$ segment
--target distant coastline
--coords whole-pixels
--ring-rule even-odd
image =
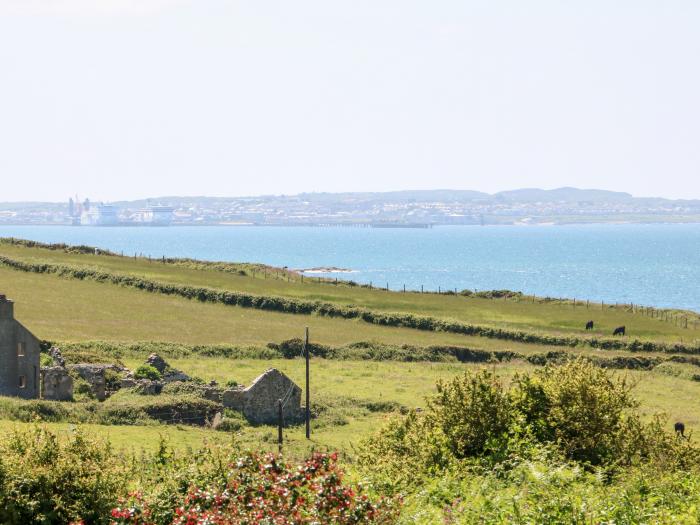
[[[452,225],[531,225],[596,224],[659,224],[700,223],[700,199],[639,198],[627,193],[593,189],[560,188],[552,190],[522,189],[491,194],[464,190],[441,190],[339,193],[303,193],[296,195],[269,195],[249,197],[189,197],[165,196],[148,199],[104,203],[72,198],[62,202],[38,202],[0,203],[0,225],[66,225],[75,224],[107,226],[296,226],[370,228],[427,228]]]

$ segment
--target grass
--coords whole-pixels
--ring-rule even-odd
[[[365,341],[394,345],[453,345],[486,350],[512,350],[523,354],[548,352],[552,347],[444,333],[373,325],[359,321],[272,312],[205,303],[101,283],[60,278],[56,275],[25,273],[0,266],[0,291],[15,300],[16,317],[42,339],[63,342],[103,341],[117,343],[148,341],[198,345],[253,345],[259,347],[299,336],[308,325],[314,342],[336,346]],[[265,278],[261,273],[241,275],[205,267],[164,264],[141,259],[77,254],[0,244],[0,254],[14,259],[94,268],[166,282],[354,305],[385,311],[409,312],[487,325],[577,336],[584,335],[583,324],[589,319],[595,319],[599,332],[607,335],[612,327],[624,324],[634,336],[662,341],[693,340],[699,332],[687,329],[620,308],[577,306],[563,301],[500,300],[433,294],[400,293],[311,282],[288,282],[281,278]],[[379,427],[389,413],[368,408],[372,405],[410,409],[422,406],[425,397],[434,391],[437,380],[447,379],[475,365],[452,363],[417,363],[313,360],[312,397],[316,406],[324,409],[315,422],[312,442],[305,441],[301,426],[286,429],[288,453],[302,455],[313,449],[338,449],[351,454],[357,443]],[[673,420],[683,420],[690,429],[700,424],[700,382],[693,380],[697,366],[666,363],[651,372],[627,372],[637,381],[636,392],[646,416],[663,411]],[[225,384],[230,378],[246,385],[267,368],[277,367],[303,386],[304,369],[302,360],[227,359],[195,355],[168,359],[173,366],[193,376]],[[231,435],[202,428],[153,425],[87,425],[110,438],[117,448],[154,448],[162,435],[177,448],[194,447],[206,439],[230,439]],[[253,448],[276,449],[275,428],[243,426],[236,438]],[[518,361],[496,366],[506,378],[532,366]],[[586,347],[566,350],[587,355],[631,355],[622,351],[597,351]],[[144,356],[128,352],[121,358],[132,370],[142,363]],[[21,423],[0,421],[1,432]],[[63,432],[70,432],[71,424],[51,423]]]
[[[150,452],[155,452],[161,439],[166,440],[170,445],[179,450],[196,449],[200,447],[206,442],[216,442],[225,443],[233,437],[229,435],[208,429],[186,426],[171,426],[161,425],[145,426],[103,425],[85,424],[79,426],[89,432],[108,439],[114,448],[119,451],[139,453],[144,450]],[[4,434],[17,429],[23,429],[35,424],[14,421],[0,420],[0,434]],[[60,435],[66,436],[73,432],[78,426],[64,423],[42,423]]]
[[[438,380],[446,380],[469,369],[478,369],[484,365],[448,363],[412,363],[337,361],[317,359],[312,362],[311,386],[312,404],[330,407],[330,411],[313,421],[312,441],[305,440],[303,425],[285,429],[285,453],[301,458],[313,450],[339,450],[350,460],[359,442],[377,429],[385,419],[392,416],[392,411],[373,411],[365,408],[373,403],[412,409],[424,406],[424,398],[435,392],[435,385]],[[636,383],[634,394],[640,401],[642,413],[648,418],[660,412],[669,417],[669,426],[675,421],[683,421],[690,432],[700,425],[700,406],[695,402],[700,396],[700,383],[681,375],[670,375],[662,371],[642,372],[616,372],[626,374]],[[81,425],[108,438],[117,449],[134,450],[154,450],[162,437],[177,449],[195,448],[206,440],[224,442],[232,438],[232,434],[189,426],[156,424],[142,425]],[[168,360],[171,365],[191,375],[224,383],[231,378],[246,385],[266,369],[272,367],[278,368],[300,385],[304,384],[304,360],[259,360],[255,359],[233,360],[197,357]],[[276,428],[272,426],[245,426],[234,435],[237,441],[247,447],[259,450],[276,450]],[[507,380],[517,373],[532,369],[531,365],[515,362],[496,366],[499,375]],[[68,433],[75,425],[50,422],[49,427]],[[24,424],[0,420],[0,433]],[[134,368],[142,362],[137,359],[124,359],[126,366]],[[140,396],[143,403],[154,398],[148,396]]]
[[[173,296],[166,296],[87,281],[66,280],[52,275],[20,273],[0,267],[0,289],[15,301],[15,316],[39,338],[54,341],[75,341],[94,340],[117,341],[165,341],[198,344],[230,343],[262,345],[302,336],[304,326],[309,326],[315,341],[326,344],[340,345],[361,340],[373,340],[395,344],[410,342],[421,345],[438,344],[470,345],[477,342],[481,348],[490,344],[481,338],[372,325],[361,322],[263,311],[213,304],[200,303]]]
[[[381,311],[418,313],[443,318],[450,318],[471,323],[513,329],[572,335],[587,335],[584,329],[585,323],[592,318],[597,325],[592,335],[610,335],[614,327],[626,325],[629,334],[637,338],[676,342],[682,339],[686,341],[699,338],[700,332],[695,330],[697,314],[688,313],[681,314],[690,318],[688,329],[660,319],[629,311],[626,307],[602,306],[598,303],[589,307],[580,301],[576,307],[569,301],[541,301],[528,298],[500,300],[448,295],[390,292],[374,289],[323,284],[307,279],[302,283],[298,281],[288,282],[279,278],[263,278],[266,274],[259,272],[253,275],[240,275],[208,268],[194,268],[137,258],[78,254],[40,248],[29,248],[0,243],[0,254],[23,261],[70,265],[80,267],[87,267],[164,282],[302,299],[323,301],[343,305],[354,305]]]

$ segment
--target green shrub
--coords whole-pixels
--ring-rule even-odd
[[[117,390],[121,388],[122,375],[114,369],[108,369],[110,368],[104,370],[104,373],[106,390],[112,392]]]
[[[463,458],[484,454],[497,441],[506,437],[514,416],[508,393],[495,375],[486,369],[479,372],[467,372],[449,382],[439,382],[437,386],[437,394],[428,401],[428,407],[425,417],[427,425],[444,437],[445,443],[454,457]]]
[[[246,426],[248,426],[247,422],[241,413],[230,409],[224,409],[224,416],[220,425],[215,429],[224,432],[237,432]]]
[[[162,374],[154,367],[150,365],[142,365],[138,367],[134,373],[134,377],[137,379],[145,379],[153,381],[158,381],[162,379]]]
[[[639,417],[633,410],[639,405],[631,396],[632,385],[624,378],[616,378],[585,360],[576,360],[564,366],[547,366],[530,374],[516,376],[511,392],[514,402],[514,408],[524,419],[526,425],[538,441],[556,444],[567,458],[596,465],[620,460],[628,433],[633,431],[632,426],[640,426]]]
[[[94,392],[91,384],[77,374],[78,373],[71,372],[71,376],[73,377],[74,385],[74,401],[85,401],[94,400],[95,398]]]
[[[126,470],[117,456],[113,454],[108,444],[91,439],[78,430],[66,440],[59,439],[55,434],[43,427],[34,427],[28,430],[13,432],[0,442],[0,523],[7,525],[25,525],[33,523],[51,525],[60,525],[82,521],[92,524],[109,524],[110,510],[125,491],[127,483]]]
[[[52,367],[54,366],[54,362],[53,358],[49,355],[41,352],[40,357],[40,365],[42,368],[45,367]]]
[[[549,449],[563,461],[571,461],[588,469],[600,467],[612,470],[635,464],[656,464],[666,471],[697,466],[700,461],[700,451],[691,441],[681,440],[666,430],[664,422],[658,417],[645,424],[637,411],[638,404],[631,394],[632,385],[624,378],[617,378],[585,359],[578,359],[559,366],[548,366],[532,373],[516,376],[509,388],[505,388],[494,374],[488,371],[470,372],[438,385],[438,393],[428,399],[426,411],[395,419],[363,444],[359,464],[378,485],[390,491],[417,484],[455,464],[501,469]]]

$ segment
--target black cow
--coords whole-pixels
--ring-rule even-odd
[[[594,326],[594,324],[593,320],[591,320],[586,323],[586,330],[593,330]]]
[[[624,336],[626,331],[626,330],[625,326],[621,326],[616,328],[615,328],[613,332],[613,336],[621,335]]]
[[[679,435],[684,438],[685,427],[684,423],[680,422],[676,422],[674,425],[674,429],[677,435]]]

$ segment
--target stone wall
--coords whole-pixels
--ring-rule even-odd
[[[73,399],[73,379],[66,368],[59,366],[42,368],[42,397],[47,400],[64,401],[68,401]]]

